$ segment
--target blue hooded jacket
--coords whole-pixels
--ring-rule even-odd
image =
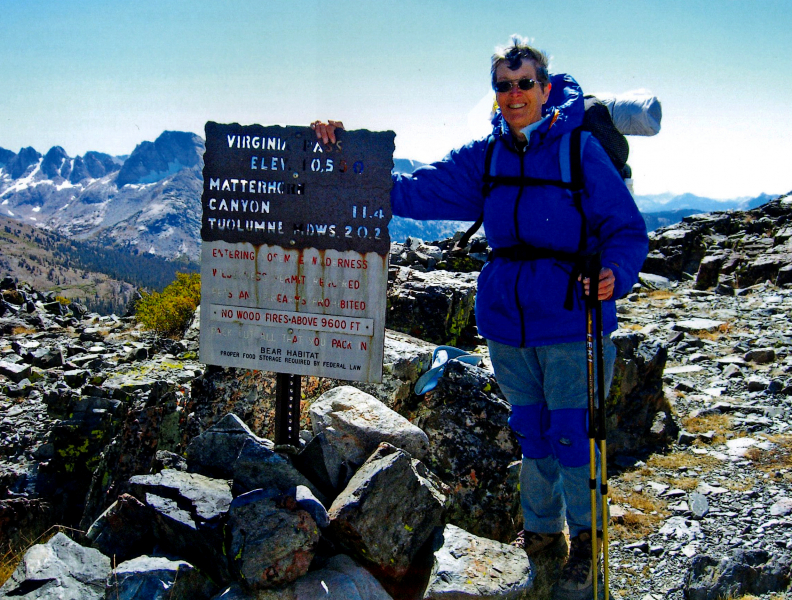
[[[442,161],[420,168],[410,175],[395,174],[391,197],[393,214],[423,220],[431,219],[474,221],[483,214],[487,238],[492,248],[506,248],[522,244],[571,253],[578,252],[582,219],[570,191],[554,186],[496,185],[486,197],[482,189],[487,138],[482,138],[451,152]],[[555,259],[517,260],[497,258],[486,263],[478,279],[475,320],[482,337],[513,346],[537,346],[586,340],[585,306],[582,283],[576,283],[573,310],[563,308],[573,264]],[[627,294],[636,280],[649,248],[645,224],[629,192],[601,145],[593,136],[587,136],[582,152],[582,166],[585,185],[581,202],[587,225],[587,251],[600,251],[603,266],[612,269],[616,281],[613,299]],[[498,114],[493,121],[495,141],[491,171],[500,176],[520,176],[553,180],[562,180],[560,155],[563,135],[581,125],[584,113],[583,93],[574,79],[567,75],[553,75],[550,98],[545,105],[542,119],[524,130],[528,138],[528,147],[518,149],[506,123]],[[609,334],[617,328],[614,300],[602,302],[604,334]]]

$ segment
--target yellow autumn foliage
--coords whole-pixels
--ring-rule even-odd
[[[190,324],[196,309],[200,302],[200,293],[201,287],[200,274],[196,273],[189,274],[177,273],[176,279],[161,292],[142,293],[142,298],[136,303],[136,319],[146,329],[151,330],[160,335],[172,337],[177,337],[182,335]]]

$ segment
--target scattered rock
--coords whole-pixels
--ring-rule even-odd
[[[690,495],[689,502],[690,510],[694,518],[702,519],[709,513],[709,504],[706,497],[700,493],[695,492]]]
[[[682,517],[670,517],[665,523],[658,533],[667,537],[688,541],[704,537],[700,524],[696,521],[691,521]]]
[[[92,546],[104,554],[114,559],[117,563],[125,561],[150,551],[153,532],[153,513],[150,508],[132,496],[125,494],[118,498],[91,526],[86,535]]]
[[[694,332],[706,331],[711,333],[718,331],[720,327],[725,326],[724,322],[709,319],[697,318],[699,319],[694,319],[679,321],[674,325],[674,329],[679,331]]]
[[[342,468],[348,473],[363,464],[382,442],[387,442],[406,451],[420,460],[427,455],[429,443],[428,437],[423,431],[370,395],[351,386],[342,386],[327,392],[311,405],[310,413],[314,434],[325,433],[321,438],[323,445],[322,454],[331,483],[336,488],[342,487],[348,482],[342,478]]]
[[[187,447],[187,459],[189,467],[194,471],[212,477],[225,477],[229,478],[233,477],[235,463],[243,446],[249,441],[271,451],[275,447],[272,442],[258,437],[250,429],[237,415],[229,413],[205,431],[193,439]]]
[[[267,498],[289,498],[287,512],[309,512],[318,532],[329,519],[320,491],[335,497],[322,453],[327,444],[327,426],[314,436],[303,431],[304,450],[296,457],[274,452],[265,438],[272,435],[275,381],[271,374],[234,369],[207,368],[194,361],[197,339],[163,340],[129,327],[127,321],[91,314],[76,305],[62,308],[48,296],[14,284],[0,297],[0,544],[34,538],[55,522],[91,528],[91,543],[119,560],[161,551],[194,565],[222,584],[239,575],[228,567],[226,542],[231,495],[260,487]],[[784,593],[792,544],[788,538],[792,477],[783,463],[766,468],[786,452],[786,438],[792,430],[792,328],[792,291],[781,278],[792,266],[784,263],[792,230],[785,222],[792,201],[769,203],[768,213],[738,224],[728,215],[682,223],[656,250],[687,270],[668,272],[668,279],[642,274],[642,281],[618,307],[623,330],[613,336],[619,352],[612,396],[608,401],[609,457],[630,475],[659,444],[686,443],[678,466],[651,466],[659,482],[672,483],[661,491],[646,483],[631,485],[634,494],[652,495],[674,514],[636,546],[611,543],[611,583],[625,597],[682,600],[685,575],[693,557],[765,551],[769,560],[748,565]],[[509,541],[520,526],[513,464],[520,452],[506,423],[509,412],[490,371],[451,363],[435,391],[421,398],[412,395],[412,386],[431,360],[432,344],[390,330],[386,336],[384,384],[354,384],[425,431],[429,442],[423,463],[451,488],[434,482],[448,509],[437,525],[452,523],[477,536]],[[178,486],[154,484],[119,499],[129,479],[165,469],[187,475],[184,456],[190,442],[204,432],[203,444],[225,427],[228,437],[239,435],[222,460],[211,442],[189,469],[222,478],[227,508],[203,502]],[[283,587],[255,592],[256,599],[327,593],[321,583],[349,598],[370,597],[338,571],[327,572],[327,558],[342,547],[339,534],[328,527],[309,572]],[[362,542],[351,535],[344,544],[388,584],[395,597],[418,597],[423,590],[406,591],[416,579],[410,570],[397,585],[390,574],[363,557]],[[415,243],[404,249],[408,264],[428,271],[451,263],[440,245]],[[716,418],[708,431],[687,435],[675,431],[674,415],[693,420],[726,414],[736,435],[721,430]],[[303,429],[311,429],[309,406],[339,382],[304,378]],[[703,263],[720,263],[716,285],[703,290]],[[337,481],[348,481],[361,461],[341,461]],[[456,279],[437,275],[439,296],[448,307],[448,289]],[[678,327],[696,318],[721,324],[714,330]],[[402,267],[391,269],[392,281],[419,281]],[[639,510],[625,502],[623,520],[644,519]],[[463,340],[481,343],[468,319]],[[418,551],[408,562],[411,569],[429,557]],[[231,411],[242,419],[234,425],[222,421]],[[253,598],[251,590],[236,587],[239,598]],[[394,509],[378,520],[390,526]],[[629,572],[652,575],[628,580]],[[712,233],[728,225],[730,233]]]
[[[449,598],[472,598],[513,599],[519,598],[532,588],[535,573],[531,562],[523,550],[491,540],[475,536],[453,525],[447,525],[435,538],[434,562],[428,586],[423,596],[425,600],[439,600]]]
[[[765,364],[775,362],[776,358],[775,350],[772,348],[759,348],[748,351],[743,357],[746,362],[753,362],[759,364]]]
[[[319,532],[316,523],[306,511],[300,510],[295,498],[287,496],[275,498],[263,489],[238,496],[231,504],[229,521],[230,539],[229,555],[232,559],[233,568],[247,585],[255,589],[279,586],[292,582],[306,573],[314,556],[314,549],[319,540]]]
[[[82,547],[62,533],[58,533],[46,543],[33,546],[26,552],[21,562],[10,578],[0,589],[0,596],[23,599],[46,598],[57,598],[65,600],[103,600],[105,596],[105,583],[111,568],[111,560],[96,549]]]
[[[6,377],[15,383],[18,383],[25,379],[29,378],[31,374],[31,366],[29,365],[13,363],[0,360],[0,374]]]
[[[260,589],[255,592],[255,596],[247,593],[240,585],[234,584],[216,596],[214,600],[324,600],[328,599],[349,600],[393,600],[378,581],[366,570],[349,557],[343,554],[334,556],[320,569],[310,572],[289,585],[275,589]]]
[[[163,557],[141,556],[118,565],[107,578],[107,599],[120,600],[209,600],[216,590],[216,586],[204,575],[187,562],[179,560],[173,560]]]
[[[773,504],[770,508],[770,514],[777,517],[782,516],[783,517],[792,514],[792,498],[781,498]]]
[[[166,470],[154,475],[133,476],[129,481],[130,493],[151,508],[154,515],[154,534],[158,543],[211,575],[216,581],[225,582],[231,580],[224,548],[224,527],[232,498],[228,481],[209,478],[201,475],[172,470]]]
[[[436,271],[424,273],[402,267],[395,270],[393,278],[389,275],[390,283],[387,296],[387,319],[388,327],[436,344],[456,345],[463,332],[470,324],[474,308],[477,273],[458,273],[446,271]]]
[[[430,444],[426,465],[452,490],[448,498],[448,521],[476,535],[505,542],[513,539],[520,528],[511,516],[516,489],[508,484],[508,466],[521,456],[519,444],[508,426],[510,411],[509,403],[503,398],[491,373],[481,368],[450,360],[436,388],[419,399],[418,404],[403,413],[428,435]]]
[[[275,452],[269,447],[251,439],[247,439],[244,443],[234,464],[232,474],[236,493],[246,492],[258,489],[274,489],[284,492],[298,486],[310,489],[312,494],[325,501],[324,495],[303,475],[294,467],[288,459]]]
[[[692,600],[716,600],[728,597],[738,597],[748,594],[762,594],[786,590],[789,583],[792,564],[789,557],[779,560],[762,551],[748,551],[738,550],[729,556],[719,559],[707,555],[695,556],[685,581],[686,597]]]
[[[352,478],[344,491],[336,498],[329,511],[331,523],[329,531],[338,542],[366,563],[374,565],[387,576],[398,579],[406,574],[417,552],[430,536],[434,528],[442,524],[448,490],[423,464],[405,452],[383,442]]]

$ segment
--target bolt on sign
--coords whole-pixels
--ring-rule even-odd
[[[356,381],[381,382],[382,372],[389,237],[391,175],[395,136],[394,132],[336,131],[337,143],[323,146],[310,128],[206,123],[206,145],[202,202],[202,285],[200,358],[203,363]]]

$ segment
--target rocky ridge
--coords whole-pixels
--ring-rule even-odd
[[[642,270],[676,279],[695,279],[697,289],[717,288],[720,293],[729,294],[735,288],[745,288],[753,284],[769,280],[779,286],[792,282],[792,196],[786,194],[752,210],[717,212],[687,217],[679,224],[654,231],[650,235],[650,251]]]
[[[50,230],[76,240],[95,241],[137,253],[149,253],[169,259],[199,260],[202,177],[204,142],[199,136],[187,132],[165,131],[154,142],[144,141],[128,156],[117,156],[91,151],[82,156],[70,157],[62,147],[56,145],[43,155],[31,147],[21,149],[18,154],[0,147],[0,215]],[[419,231],[427,235],[449,235],[466,225],[460,222],[423,223],[395,217],[390,225],[392,239],[403,239],[411,232]],[[410,172],[422,164],[416,161],[396,158],[394,162],[394,172]]]
[[[384,384],[344,387],[339,382],[304,378],[303,445],[296,457],[271,444],[274,381],[271,374],[205,367],[195,361],[195,330],[178,341],[156,339],[122,319],[85,314],[78,305],[63,307],[44,294],[5,282],[0,313],[0,435],[2,439],[0,518],[3,543],[14,543],[56,522],[73,524],[90,533],[77,541],[125,559],[112,577],[104,566],[106,587],[94,586],[96,597],[115,597],[120,585],[149,590],[193,572],[191,597],[256,598],[322,598],[329,586],[345,598],[438,598],[476,573],[474,598],[541,597],[542,579],[553,577],[504,547],[519,527],[515,461],[520,452],[507,427],[508,410],[490,370],[451,361],[436,390],[420,398],[411,392],[415,380],[429,365],[434,343],[481,344],[466,304],[471,288],[458,284],[481,264],[482,241],[466,256],[449,254],[450,241],[430,245],[413,240],[393,247],[388,321],[408,333],[387,332]],[[612,483],[611,584],[613,598],[713,598],[750,593],[768,599],[788,588],[792,558],[787,532],[792,523],[791,361],[790,286],[768,281],[742,288],[699,290],[691,278],[678,273],[679,282],[649,272],[618,306],[622,328],[615,337],[619,355],[614,389],[608,405]],[[52,578],[19,571],[0,593],[50,588]],[[60,556],[67,544],[58,536],[51,550],[35,550]],[[255,549],[274,546],[280,551],[265,561]],[[426,496],[411,492],[394,503],[393,490],[426,490]],[[411,337],[409,332],[438,336],[433,344]],[[428,315],[435,321],[433,333],[421,328]],[[358,413],[337,409],[340,405],[363,406]],[[164,550],[163,541],[184,540]],[[471,554],[459,548],[487,548]]]
[[[102,240],[123,248],[153,253],[168,258],[184,256],[196,259],[199,253],[202,176],[204,141],[192,133],[166,131],[153,142],[142,142],[129,156],[113,157],[96,151],[72,158],[59,146],[53,147],[43,156],[32,148],[22,148],[18,154],[5,150],[0,151],[0,212],[4,215],[45,227],[77,240]]]

